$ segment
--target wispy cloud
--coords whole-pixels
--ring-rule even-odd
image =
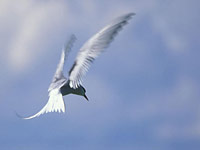
[[[69,1],[37,1],[33,0],[25,1],[0,0],[0,27],[2,44],[0,44],[0,65],[3,70],[9,68],[10,72],[1,73],[1,89],[4,90],[0,107],[1,115],[4,123],[1,127],[5,132],[1,139],[5,141],[14,142],[13,134],[19,137],[18,145],[24,145],[24,141],[29,140],[30,145],[41,147],[40,141],[53,144],[47,148],[55,148],[56,144],[65,143],[64,147],[69,147],[75,145],[88,149],[88,145],[92,142],[93,149],[100,149],[103,143],[109,148],[124,147],[141,149],[152,148],[155,144],[160,143],[160,147],[165,149],[171,141],[193,139],[198,140],[200,135],[199,128],[200,121],[199,104],[199,84],[197,52],[199,48],[198,41],[198,28],[199,8],[196,2],[184,0],[166,1],[152,0],[98,1],[87,0],[83,2]],[[65,97],[67,111],[65,115],[48,114],[27,123],[17,120],[11,112],[13,107],[19,108],[20,112],[33,113],[40,109],[47,100],[48,96],[46,90],[51,77],[58,61],[57,53],[60,57],[60,48],[70,34],[75,33],[78,38],[72,52],[72,56],[76,54],[81,45],[92,35],[112,19],[126,12],[136,12],[136,15],[114,41],[103,56],[97,60],[91,68],[84,81],[90,102],[84,101],[81,97],[69,95]],[[41,127],[40,132],[34,133],[39,123]],[[14,73],[21,73],[26,72],[30,77],[23,74],[19,77]],[[38,141],[30,142],[32,137],[37,137]],[[58,140],[68,138],[68,142]],[[193,140],[182,145],[192,144]],[[70,54],[68,62],[73,61]],[[31,70],[32,65],[38,71]],[[49,138],[49,131],[54,131]],[[53,125],[47,127],[46,122]],[[9,148],[9,143],[3,146]],[[43,64],[44,59],[49,60]],[[85,139],[84,143],[79,139]],[[14,124],[11,120],[17,121]],[[25,136],[21,136],[22,131]]]
[[[25,70],[28,67],[35,61],[37,61],[40,55],[45,53],[46,51],[45,47],[43,43],[49,34],[51,37],[54,32],[54,28],[58,27],[66,23],[63,19],[66,18],[67,20],[67,6],[61,3],[57,2],[51,2],[45,3],[32,1],[26,2],[18,1],[19,5],[15,3],[11,3],[6,7],[11,7],[13,12],[16,16],[17,19],[13,22],[9,22],[16,24],[15,28],[15,32],[12,33],[12,38],[9,44],[7,58],[7,62],[12,69],[18,72]],[[4,15],[8,15],[6,14],[10,12],[5,12]],[[10,9],[5,9],[8,10]],[[8,16],[11,17],[13,16]]]

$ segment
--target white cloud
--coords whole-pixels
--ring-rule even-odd
[[[17,19],[13,18],[16,25],[12,26],[15,27],[15,31],[13,33],[11,40],[8,44],[9,44],[7,56],[7,62],[13,71],[20,72],[24,70],[31,65],[34,61],[36,61],[38,57],[46,51],[43,47],[45,47],[43,43],[48,35],[53,35],[51,34],[57,31],[53,28],[60,27],[67,22],[62,20],[67,17],[67,12],[66,6],[61,3],[52,1],[47,3],[43,3],[31,1],[30,0],[28,4],[21,1],[21,5],[11,3],[7,4],[7,7],[11,7],[14,14],[16,14]],[[9,18],[14,16],[9,16],[9,12],[4,11],[3,15],[8,15]],[[5,10],[9,10],[8,8]],[[9,22],[12,23],[14,22]]]
[[[152,16],[152,26],[154,30],[155,31],[159,33],[167,48],[168,52],[176,54],[177,52],[178,54],[186,51],[188,46],[188,44],[186,38],[182,36],[183,35],[178,32],[180,31],[176,31],[176,28],[177,24],[175,24],[167,17],[170,16],[171,16],[175,14],[175,12],[171,12],[171,13],[166,15],[165,13],[160,13],[156,12],[158,13],[154,15],[156,16]]]
[[[187,50],[188,46],[188,41],[186,37],[180,31],[176,29],[180,22],[176,21],[171,21],[171,18],[178,18],[177,14],[177,10],[172,6],[170,2],[161,3],[157,0],[146,1],[148,0],[140,1],[136,0],[136,1],[117,2],[113,1],[105,2],[105,8],[107,8],[109,4],[114,6],[109,9],[102,10],[101,3],[89,0],[73,4],[78,5],[75,9],[72,3],[68,10],[67,5],[64,1],[52,1],[42,2],[30,0],[31,1],[27,1],[19,0],[21,1],[2,0],[0,3],[0,16],[5,19],[9,21],[4,24],[9,27],[11,24],[15,24],[15,30],[13,31],[11,41],[8,41],[7,45],[10,45],[8,52],[9,52],[7,61],[12,69],[22,70],[30,66],[33,61],[36,61],[36,58],[46,51],[43,50],[44,44],[40,44],[45,40],[40,37],[45,37],[46,32],[43,31],[47,29],[47,32],[51,32],[55,31],[58,24],[67,23],[69,31],[72,27],[75,31],[72,32],[87,30],[87,33],[91,32],[92,33],[96,32],[97,30],[108,22],[116,16],[128,12],[135,12],[138,14],[134,19],[134,23],[133,25],[145,18],[147,19],[149,17],[150,22],[152,22],[152,29],[156,32],[158,32],[166,45],[167,49],[170,53],[179,53]],[[180,6],[182,11],[186,6],[185,4]],[[182,19],[181,22],[188,22]],[[184,12],[183,16],[187,14],[187,12]],[[57,22],[57,25],[55,26],[54,22]],[[136,39],[141,40],[141,38],[139,37]],[[14,18],[12,15],[9,14],[14,14]],[[10,22],[9,20],[15,20]],[[177,6],[178,2],[175,3]]]
[[[180,77],[173,86],[165,91],[155,91],[158,93],[152,93],[152,95],[146,95],[143,100],[139,103],[134,105],[133,107],[128,110],[133,114],[131,118],[136,122],[141,122],[145,120],[150,119],[156,118],[161,121],[156,123],[153,128],[155,136],[159,139],[167,139],[186,138],[192,137],[199,138],[200,136],[200,127],[199,129],[200,117],[199,108],[200,106],[198,102],[199,100],[199,87],[197,83],[193,79],[186,77]]]

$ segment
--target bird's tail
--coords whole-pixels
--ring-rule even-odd
[[[29,117],[23,118],[24,119],[30,119],[40,116],[42,114],[50,112],[65,112],[65,104],[63,99],[62,94],[61,94],[59,89],[53,89],[53,90],[49,92],[49,99],[46,105],[37,113],[36,114]]]

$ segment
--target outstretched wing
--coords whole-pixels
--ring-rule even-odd
[[[36,114],[29,117],[23,118],[24,119],[31,119],[39,116],[45,113],[52,112],[65,112],[65,106],[64,101],[59,89],[53,89],[49,94],[49,99],[46,105],[37,113]]]
[[[72,47],[74,42],[75,42],[76,38],[75,35],[71,35],[70,40],[68,42],[63,48],[59,64],[58,65],[55,73],[51,83],[48,90],[49,91],[57,87],[54,87],[56,82],[57,81],[63,78],[64,77],[63,73],[63,69],[66,58],[68,55]]]
[[[77,88],[81,83],[82,78],[89,68],[90,64],[94,61],[97,56],[102,53],[105,48],[107,48],[113,39],[122,28],[123,26],[127,24],[128,20],[134,15],[134,13],[131,13],[124,15],[116,19],[112,22],[106,26],[96,34],[92,37],[84,44],[80,50],[72,67],[69,72],[69,84],[71,88]]]

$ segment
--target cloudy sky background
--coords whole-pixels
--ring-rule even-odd
[[[199,58],[200,54],[200,29],[199,8],[200,4],[199,0],[164,0],[118,0],[102,1],[85,0],[80,2],[65,0],[56,1],[52,0],[16,0],[0,0],[0,66],[1,70],[0,77],[0,149],[8,150],[27,149],[31,150],[76,149],[87,149],[140,150],[153,150],[157,149],[168,150],[186,150],[191,149],[200,150],[200,62]],[[88,102],[81,97],[73,95],[65,96],[66,114],[49,113],[32,120],[22,120],[16,117],[15,111],[24,116],[32,115],[41,109],[48,100],[47,90],[59,60],[62,46],[69,38],[71,34],[75,34],[78,39],[75,44],[65,67],[66,76],[80,47],[86,40],[114,18],[128,12],[135,12],[136,14],[103,55],[97,59],[84,79],[84,85],[87,90]]]

